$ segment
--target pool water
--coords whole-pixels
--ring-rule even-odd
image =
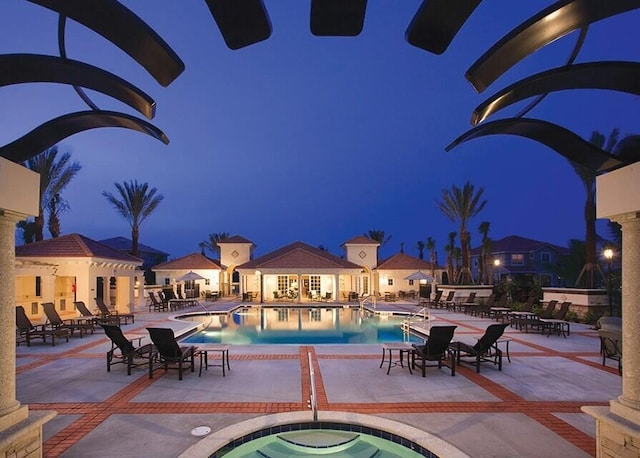
[[[280,457],[297,457],[310,456],[343,457],[410,458],[422,458],[423,455],[401,445],[382,438],[367,434],[343,431],[319,430],[310,430],[280,433],[270,435],[245,443],[225,454],[225,458]]]
[[[353,308],[269,307],[248,307],[238,309],[230,314],[197,314],[179,317],[204,323],[204,329],[184,339],[185,343],[270,344],[371,344],[385,342],[402,342],[421,343],[423,339],[404,332],[401,326],[403,317],[388,315],[379,315]]]

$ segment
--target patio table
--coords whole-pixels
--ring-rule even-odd
[[[200,364],[199,375],[201,377],[203,365],[206,371],[209,367],[218,366],[222,366],[223,377],[226,377],[225,367],[230,371],[229,362],[229,345],[223,344],[199,344],[197,349],[200,359]],[[221,360],[220,364],[208,363],[208,352],[219,352],[221,355]]]
[[[385,356],[388,352],[388,362],[387,375],[388,375],[392,366],[399,366],[404,367],[403,359],[406,353],[407,366],[409,369],[410,374],[412,374],[411,366],[409,357],[413,349],[413,345],[406,343],[383,343],[382,346],[383,351],[382,354],[382,359],[379,367],[382,368],[385,362]],[[393,355],[394,350],[398,352],[398,359],[394,360]]]

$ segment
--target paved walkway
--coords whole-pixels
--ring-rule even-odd
[[[621,393],[621,380],[615,367],[602,367],[596,333],[585,326],[575,324],[568,338],[525,333],[507,327],[512,363],[505,362],[502,372],[492,365],[483,365],[480,375],[464,364],[452,378],[448,369],[428,368],[426,379],[401,367],[379,368],[381,345],[317,345],[313,346],[233,345],[230,352],[231,369],[224,378],[219,367],[210,368],[199,377],[197,371],[178,382],[176,371],[157,370],[150,381],[146,368],[135,368],[131,377],[120,364],[106,372],[105,353],[111,344],[100,330],[94,335],[51,346],[40,344],[17,348],[17,398],[32,410],[57,410],[58,416],[44,427],[44,456],[85,457],[178,456],[202,439],[189,434],[194,427],[209,426],[212,435],[233,424],[269,414],[293,412],[308,412],[307,402],[310,392],[309,353],[314,366],[320,411],[371,415],[407,424],[442,439],[472,457],[583,457],[595,455],[595,422],[579,408],[586,405],[605,405]],[[439,310],[432,312],[438,323],[457,325],[455,340],[471,340],[483,333],[490,320]],[[193,324],[169,320],[169,314],[136,312],[136,323],[123,327],[126,334],[145,333],[146,326],[170,326],[178,331]],[[415,309],[411,304],[380,304],[378,308]],[[214,303],[210,306],[223,309],[231,304]]]

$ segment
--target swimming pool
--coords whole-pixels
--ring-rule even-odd
[[[204,329],[188,337],[182,341],[189,343],[267,344],[372,344],[384,342],[410,342],[421,343],[423,339],[404,332],[401,326],[403,318],[399,316],[376,314],[354,308],[330,307],[244,307],[227,314],[210,314],[200,313],[182,316],[177,318],[204,323]]]

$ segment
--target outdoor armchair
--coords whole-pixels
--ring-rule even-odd
[[[600,340],[600,351],[602,355],[602,365],[605,366],[607,358],[618,362],[618,371],[621,376],[622,372],[622,335],[621,330],[619,331],[612,329],[600,329],[598,332]]]
[[[178,369],[179,380],[182,380],[184,369],[189,368],[194,373],[194,365],[196,349],[194,346],[181,346],[176,340],[173,330],[169,328],[146,328],[156,349],[159,363],[163,365],[166,373],[170,364]],[[149,367],[149,378],[153,378],[153,360],[150,360]]]
[[[140,345],[142,337],[138,337],[131,340],[125,337],[120,327],[112,324],[101,324],[102,327],[112,343],[111,348],[106,354],[107,370],[109,372],[112,365],[121,363],[127,365],[127,375],[131,375],[131,368],[143,365],[150,364],[151,359],[155,356],[155,351],[152,344]],[[133,340],[138,340],[138,346],[134,345]]]
[[[449,353],[449,345],[453,338],[454,332],[457,326],[432,326],[428,337],[423,346],[414,344],[411,354],[411,365],[414,370],[417,362],[421,365],[422,377],[426,377],[426,367],[436,367],[441,368],[445,359],[450,355],[450,362],[451,376],[455,376],[455,361],[453,353]],[[436,364],[427,364],[427,362],[431,362]]]

